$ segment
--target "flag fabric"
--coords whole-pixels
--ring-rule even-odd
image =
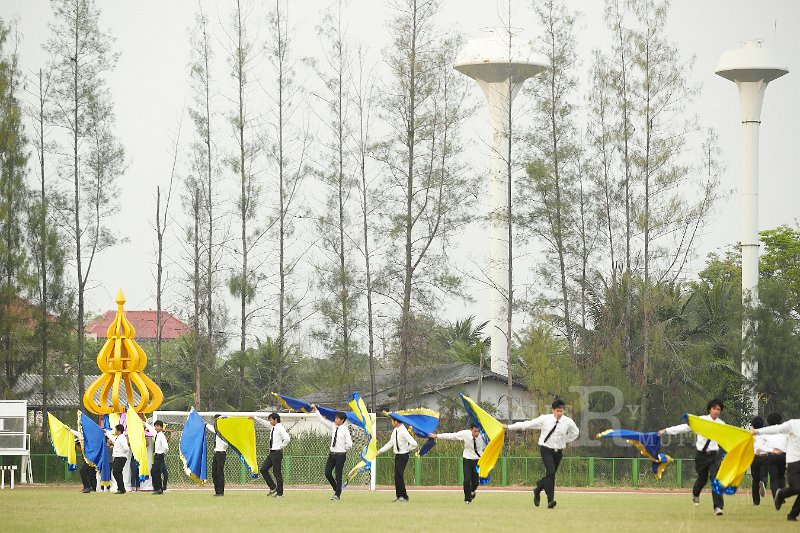
[[[85,414],[78,410],[78,423],[79,431],[83,436],[83,444],[84,458],[87,464],[97,469],[101,475],[101,486],[111,486],[111,474],[109,452],[106,443],[106,437],[104,429]]]
[[[417,451],[417,456],[423,457],[437,442],[430,436],[436,431],[439,421],[439,413],[430,409],[424,408],[417,408],[415,409],[404,410],[385,413],[385,415],[409,427],[413,436],[420,438],[428,438],[428,441]]]
[[[148,455],[148,449],[144,426],[138,414],[134,409],[132,405],[128,404],[126,419],[127,425],[127,435],[128,441],[133,457],[139,465],[139,480],[143,481],[149,478],[150,471],[150,467]]]
[[[661,478],[664,470],[669,463],[673,462],[673,459],[668,455],[660,453],[661,439],[657,432],[640,433],[632,430],[618,429],[620,430],[607,430],[598,434],[595,438],[619,438],[634,446],[643,456],[651,460],[651,469],[657,480]]]
[[[183,463],[185,472],[191,479],[200,484],[205,483],[207,478],[206,424],[197,412],[192,408],[183,429],[179,446],[180,456]]]
[[[722,424],[709,420],[703,419],[694,415],[685,414],[686,421],[694,432],[706,438],[717,442],[726,453],[721,463],[712,487],[716,492],[730,494],[734,493],[752,462],[754,458],[754,437],[748,430],[727,424]]]
[[[224,416],[215,419],[215,428],[219,436],[229,444],[238,454],[243,464],[248,468],[250,475],[254,478],[258,477],[258,468],[256,454],[256,442],[254,424],[252,419],[245,417],[232,417]]]
[[[480,483],[483,484],[490,482],[490,473],[498,460],[504,444],[505,432],[502,424],[484,410],[475,402],[464,394],[460,394],[465,409],[471,420],[479,429],[487,444],[482,455],[478,460],[479,476]]]
[[[304,413],[311,413],[312,411],[310,403],[283,395],[274,392],[273,395],[286,410]],[[333,422],[338,411],[335,409],[328,408],[323,406],[317,405],[317,409],[320,414],[329,421]],[[348,421],[352,424],[359,425],[360,421],[354,413],[350,412],[345,412]]]
[[[373,417],[369,412],[364,401],[357,392],[354,392],[349,403],[352,413],[358,422],[354,424],[365,432],[368,441],[361,453],[361,460],[348,472],[347,481],[343,484],[343,488],[357,475],[362,472],[370,471],[374,460],[377,454],[377,448],[375,440],[374,425],[375,421]]]
[[[77,459],[75,442],[76,438],[69,428],[54,416],[48,412],[48,422],[51,444],[56,455],[67,462],[69,471],[75,471],[77,468]]]

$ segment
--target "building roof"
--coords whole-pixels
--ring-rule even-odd
[[[466,363],[451,363],[447,364],[421,367],[409,372],[407,391],[409,399],[417,398],[443,390],[466,385],[477,381],[479,376],[479,369],[477,365]],[[387,409],[396,404],[399,387],[399,369],[389,369],[376,372],[376,403],[379,409]],[[304,401],[329,405],[343,403],[338,391],[332,390],[325,390],[303,396]],[[506,384],[508,378],[485,368],[483,374],[483,380],[496,380]],[[518,389],[528,390],[526,385],[514,379],[513,386]],[[369,389],[369,382],[361,384],[362,396],[366,396]]]
[[[136,331],[136,340],[149,339],[155,340],[157,336],[157,312],[152,310],[140,311],[126,311],[125,316]],[[162,310],[162,340],[169,340],[176,339],[188,331],[189,326],[168,312]],[[116,316],[116,310],[109,310],[86,326],[86,334],[100,338],[104,338],[110,325]]]
[[[52,382],[48,394],[48,409],[60,409],[79,408],[84,404],[78,396],[78,384],[75,376],[56,375],[49,378]],[[16,398],[28,400],[28,408],[38,410],[42,408],[42,380],[40,374],[25,373],[20,375],[12,390]],[[84,375],[85,389],[89,387],[100,375]],[[120,388],[120,398],[126,397],[125,384],[121,381]],[[140,398],[138,391],[134,388],[134,402],[139,402]],[[95,396],[96,400],[100,396],[98,391]]]

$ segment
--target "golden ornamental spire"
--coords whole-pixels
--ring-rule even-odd
[[[160,389],[143,371],[147,363],[147,355],[134,339],[136,333],[134,328],[126,318],[123,308],[126,300],[121,288],[116,296],[117,310],[116,315],[107,330],[107,340],[97,356],[97,364],[102,374],[87,388],[83,397],[84,406],[91,412],[97,414],[106,414],[125,411],[127,403],[133,406],[137,413],[149,413],[158,408],[163,402],[163,394]],[[120,402],[120,383],[124,383],[126,397]],[[138,390],[140,397],[139,403],[135,404],[133,395],[134,387]],[[95,396],[99,390],[99,399],[95,401]]]

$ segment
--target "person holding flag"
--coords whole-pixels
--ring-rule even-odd
[[[253,417],[254,421],[262,425],[270,428],[269,444],[270,448],[269,455],[260,468],[260,473],[270,488],[268,496],[273,496],[279,498],[283,498],[283,479],[282,468],[283,450],[289,443],[291,439],[287,431],[281,423],[280,414],[273,412],[268,416],[267,420],[257,417]],[[272,468],[276,479],[274,481],[269,472]]]
[[[128,442],[127,438],[124,433],[126,428],[121,424],[116,424],[115,429],[113,433],[109,432],[106,433],[107,437],[113,442],[112,461],[112,473],[117,486],[116,494],[125,494],[126,490],[124,482],[123,470],[126,463],[128,455],[131,451]]]
[[[337,412],[333,422],[329,421],[322,415],[314,404],[309,405],[320,422],[331,431],[331,443],[329,449],[329,455],[326,463],[325,472],[325,476],[331,485],[334,491],[331,501],[340,501],[342,489],[342,474],[347,452],[352,448],[353,442],[348,426],[346,425],[347,415],[343,412]]]
[[[715,441],[697,434],[696,442],[695,469],[698,476],[694,484],[692,492],[692,501],[695,506],[699,505],[699,497],[702,490],[708,481],[712,481],[712,502],[715,515],[719,516],[723,515],[724,502],[722,494],[713,490],[713,481],[716,477],[722,460],[719,444]],[[707,414],[697,418],[721,424],[725,424],[719,416],[724,408],[724,403],[719,399],[715,398],[708,401],[707,406]],[[674,435],[691,432],[693,428],[687,423],[660,429],[658,433],[660,437],[665,434]]]
[[[215,492],[214,496],[224,496],[225,483],[224,468],[227,454],[228,444],[218,433],[213,424],[206,424],[205,428],[209,432],[215,435],[214,456],[212,462],[212,476]],[[221,415],[215,413],[214,420],[218,419]]]
[[[486,446],[486,442],[477,425],[473,422],[468,430],[463,430],[453,433],[432,434],[432,438],[439,440],[444,440],[459,441],[463,443],[464,447],[462,454],[463,475],[464,479],[463,487],[464,493],[464,503],[469,505],[475,497],[477,489],[479,485],[478,466],[478,462]]]
[[[537,481],[534,491],[534,505],[539,507],[541,491],[544,490],[548,500],[547,509],[556,508],[556,500],[554,499],[555,477],[562,459],[563,451],[567,443],[574,441],[579,436],[579,429],[573,420],[564,414],[565,402],[557,396],[551,404],[552,414],[545,414],[531,420],[511,424],[504,427],[509,431],[538,429],[542,431],[538,442],[542,461],[545,468],[545,476]]]
[[[775,509],[779,510],[787,498],[800,494],[800,419],[791,419],[781,424],[769,426],[757,429],[755,428],[751,431],[753,435],[786,435],[786,468],[788,487],[778,489],[774,499]],[[795,501],[787,517],[788,521],[797,521],[800,514],[800,495]]]
[[[376,457],[392,448],[395,457],[394,466],[394,480],[396,495],[394,502],[407,503],[409,499],[404,480],[404,471],[409,460],[409,452],[417,448],[418,444],[415,439],[411,436],[405,425],[395,418],[391,418],[393,429],[390,439],[385,445],[376,452]]]
[[[150,432],[154,434],[153,459],[153,464],[150,470],[153,487],[152,495],[161,495],[166,489],[168,474],[165,462],[165,457],[168,450],[169,446],[164,430],[164,424],[162,420],[157,420],[151,425],[145,422],[145,426]]]

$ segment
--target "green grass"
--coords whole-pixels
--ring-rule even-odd
[[[75,488],[22,488],[0,492],[0,531],[128,531],[143,530],[151,532],[189,531],[374,532],[450,532],[567,531],[583,533],[609,531],[654,531],[687,532],[800,530],[800,526],[786,521],[787,506],[777,513],[768,498],[760,507],[753,507],[749,495],[738,495],[726,498],[725,516],[713,516],[708,490],[702,494],[700,507],[691,506],[690,494],[600,494],[557,492],[557,509],[534,508],[530,492],[503,492],[479,491],[477,499],[469,506],[463,504],[460,492],[410,491],[411,502],[407,504],[392,503],[394,491],[345,491],[341,502],[329,502],[330,492],[319,490],[287,490],[283,499],[266,498],[266,490],[228,490],[223,498],[212,497],[210,490],[174,490],[155,497],[148,493],[109,494],[105,493],[82,494]]]

